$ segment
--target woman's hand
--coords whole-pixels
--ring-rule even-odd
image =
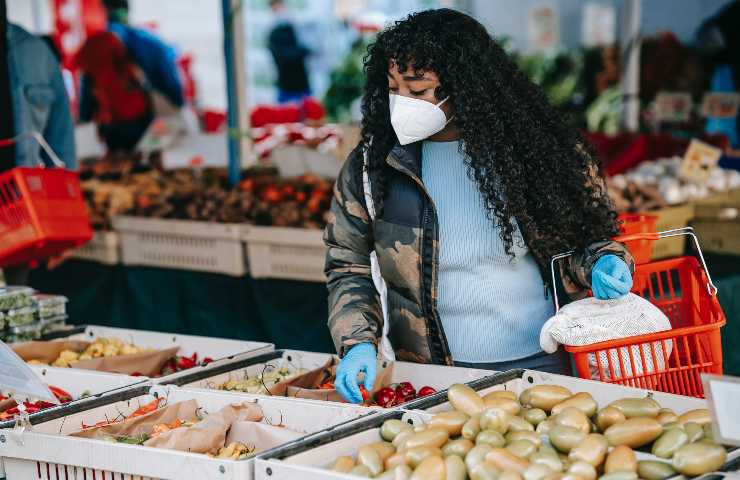
[[[592,269],[591,278],[591,286],[594,297],[601,300],[618,299],[630,292],[633,283],[632,276],[628,266],[623,260],[615,255],[605,255],[598,260]]]
[[[358,376],[360,372],[365,372],[364,382],[364,386],[368,391],[372,391],[377,369],[376,358],[377,355],[375,347],[372,343],[362,343],[354,346],[347,352],[340,362],[336,372],[335,387],[338,392],[343,398],[349,402],[358,404],[363,402],[363,398],[358,385]]]

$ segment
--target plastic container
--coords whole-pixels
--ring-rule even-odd
[[[48,334],[52,332],[58,332],[65,329],[67,326],[66,322],[68,318],[65,314],[61,316],[57,316],[44,319],[40,320],[41,326],[41,330],[42,336]]]
[[[225,274],[233,276],[242,276],[246,274],[246,263],[240,235],[240,225],[222,224],[194,221],[143,218],[120,216],[113,219],[113,226],[120,236],[122,261],[123,265],[148,266]]]
[[[17,327],[31,324],[38,321],[38,309],[34,306],[30,306],[12,310],[9,310],[6,314],[6,323],[8,327]]]
[[[0,288],[0,311],[6,311],[26,307],[32,304],[31,298],[34,292],[34,290],[28,287],[20,286],[9,286]]]
[[[655,232],[658,217],[654,215],[638,213],[634,214],[628,213],[624,213],[617,216],[620,222],[620,230],[622,235],[631,235],[641,233],[650,233]],[[653,240],[647,239],[637,239],[623,242],[632,255],[636,264],[642,264],[650,262],[652,255]]]
[[[114,232],[100,231],[95,231],[92,239],[72,252],[72,258],[78,260],[82,260],[94,262],[106,265],[115,265],[121,262],[120,243],[120,239],[118,233]]]
[[[401,411],[392,411],[359,420],[330,432],[323,433],[314,437],[309,441],[283,447],[259,455],[255,465],[255,477],[260,480],[280,480],[295,479],[308,480],[357,478],[327,471],[337,457],[344,455],[356,455],[359,447],[379,440],[379,428],[386,419],[395,418],[406,420],[415,425],[428,422],[433,413],[453,410],[447,399],[447,391],[442,391],[432,396],[423,398],[410,403]],[[564,386],[574,392],[589,392],[601,408],[615,400],[626,397],[641,398],[649,395],[664,407],[672,409],[678,414],[697,408],[707,408],[706,402],[698,399],[613,385],[570,377],[520,369],[499,373],[468,384],[482,395],[498,390],[509,390],[518,395],[531,386],[544,384]],[[642,452],[637,455],[646,456]]]
[[[34,323],[17,326],[11,326],[7,328],[4,339],[5,343],[16,343],[37,340],[41,338],[43,326],[41,322],[36,321]]]
[[[3,458],[7,480],[25,480],[31,478],[48,480],[67,479],[190,479],[213,480],[249,480],[253,478],[254,458],[237,461],[209,457],[202,454],[116,443],[66,436],[80,428],[82,422],[89,424],[130,413],[141,405],[154,399],[153,395],[166,396],[168,404],[193,399],[207,412],[214,412],[232,403],[254,402],[262,408],[266,423],[283,426],[298,432],[308,434],[336,427],[373,412],[369,409],[352,405],[331,405],[321,402],[274,397],[228,394],[220,392],[189,391],[172,387],[157,387],[151,392],[147,386],[112,395],[117,400],[112,402],[110,397],[85,401],[66,409],[65,418],[54,418],[48,414],[49,421],[34,424],[32,431],[9,430],[3,433],[8,441],[0,443],[0,454]]]
[[[318,282],[325,282],[324,266],[326,253],[326,247],[323,241],[323,230],[313,230],[297,228],[269,227],[248,226],[243,228],[243,240],[245,241],[250,274],[251,278],[272,278]]]
[[[68,302],[68,298],[60,295],[40,294],[35,294],[32,298],[35,305],[38,309],[40,319],[47,319],[53,317],[66,316],[66,305]]]
[[[206,389],[217,389],[228,381],[255,377],[266,371],[284,366],[294,371],[298,369],[310,370],[324,366],[334,356],[329,354],[292,350],[277,350],[262,355],[221,364],[207,369],[186,371],[171,377],[166,382],[189,388]],[[405,362],[393,362],[390,383],[392,384],[408,381],[417,389],[423,386],[430,386],[438,390],[445,389],[454,383],[467,382],[489,376],[492,371],[479,369],[420,364]]]
[[[69,336],[60,336],[54,340],[79,340],[92,341],[101,337],[114,337],[134,344],[140,347],[160,350],[178,346],[177,356],[190,356],[197,352],[199,360],[209,357],[214,360],[214,364],[220,361],[233,360],[251,357],[274,350],[274,345],[268,343],[178,334],[172,333],[87,325],[81,333],[79,330],[71,332]],[[159,379],[163,381],[183,373],[182,371]]]
[[[704,373],[722,374],[722,351],[720,331],[726,320],[716,296],[717,289],[711,281],[698,241],[691,227],[667,232],[626,236],[627,240],[649,239],[653,241],[680,235],[688,235],[693,239],[701,264],[693,257],[679,257],[636,266],[633,278],[633,292],[644,297],[663,311],[669,319],[673,328],[667,331],[609,341],[583,346],[565,346],[566,350],[571,353],[578,375],[583,378],[593,378],[607,382],[690,396],[703,397],[704,393],[700,375]],[[553,295],[557,306],[557,295]]]
[[[0,334],[2,334],[6,327],[6,319],[5,312],[4,314],[1,310],[0,312]]]

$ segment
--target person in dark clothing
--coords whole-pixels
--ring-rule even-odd
[[[278,74],[277,84],[278,92],[278,103],[285,103],[298,101],[311,94],[309,79],[305,63],[307,57],[310,53],[309,49],[300,44],[294,26],[286,15],[286,7],[283,0],[270,0],[270,6],[277,17],[277,21],[269,34],[268,45],[276,65]]]

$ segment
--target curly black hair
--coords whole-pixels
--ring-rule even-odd
[[[392,60],[401,72],[409,68],[418,73],[429,71],[438,74],[440,85],[435,93],[438,100],[448,97],[460,135],[462,151],[466,154],[469,171],[484,199],[491,220],[497,224],[507,253],[511,256],[516,222],[527,235],[529,247],[541,259],[572,249],[580,249],[595,241],[603,240],[618,234],[616,216],[599,173],[600,165],[579,134],[549,102],[542,90],[528,79],[481,24],[469,16],[451,9],[438,9],[414,13],[379,33],[364,59],[366,82],[362,100],[362,142],[369,146],[369,170],[377,212],[382,212],[386,163],[385,158],[398,140],[390,123],[388,72]]]

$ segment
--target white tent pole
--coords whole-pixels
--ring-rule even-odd
[[[639,98],[640,76],[640,56],[641,38],[642,0],[625,0],[624,27],[621,43],[622,73],[621,77],[622,105],[622,130],[633,132],[639,130],[640,102]]]

